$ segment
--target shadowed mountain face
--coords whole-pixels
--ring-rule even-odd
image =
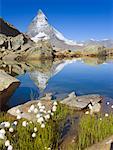
[[[27,33],[31,38],[33,40],[36,42],[40,40],[49,40],[53,47],[55,47],[59,49],[64,49],[62,50],[68,49],[75,50],[79,48],[79,49],[82,48],[83,44],[79,44],[74,41],[66,39],[63,35],[48,23],[48,19],[47,18],[41,10],[40,9],[37,15],[33,20],[29,26]]]
[[[20,34],[21,34],[15,27],[7,22],[5,22],[1,17],[0,19],[0,34],[5,34],[7,36],[13,36],[14,37]]]

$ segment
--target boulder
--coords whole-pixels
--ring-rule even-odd
[[[85,108],[88,107],[89,103],[90,104],[93,106],[100,102],[102,99],[102,97],[101,96],[96,94],[94,96],[93,94],[89,95],[80,96],[76,96],[74,92],[70,93],[72,94],[69,94],[67,98],[66,98],[59,102],[73,108],[79,109],[80,110]]]
[[[32,105],[34,105],[36,109],[38,103],[40,102],[42,105],[42,106],[46,106],[45,107],[46,112],[52,109],[52,107],[53,101],[46,99],[42,98],[44,99],[36,100],[32,100],[23,104],[16,106],[12,108],[7,111],[8,113],[9,114],[16,117],[16,116],[20,115],[22,119],[23,118],[26,119],[30,121],[36,122],[37,121],[36,114],[34,112],[30,112],[28,111]],[[40,113],[39,109],[37,113],[37,114]],[[20,113],[18,113],[18,111],[19,109]]]
[[[19,85],[20,85],[20,81],[4,72],[3,70],[0,70],[0,111],[6,103],[10,97],[14,92]]]

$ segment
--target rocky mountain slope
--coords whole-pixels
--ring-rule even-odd
[[[63,35],[52,26],[48,23],[48,19],[47,18],[41,10],[39,10],[37,15],[33,20],[29,26],[28,28],[27,35],[31,37],[32,40],[36,42],[40,40],[49,40],[53,47],[60,49],[66,50],[68,49],[75,50],[79,48],[79,49],[82,48],[83,44],[79,44],[74,41],[66,39]]]
[[[50,43],[47,41],[39,41],[36,43],[32,40],[31,40],[29,36],[23,33],[22,33],[18,30],[12,25],[5,21],[1,18],[0,19],[0,59],[4,60],[8,60],[8,59],[12,60],[23,59],[37,59],[43,56],[44,57],[52,57],[52,52],[53,50]]]
[[[12,25],[5,21],[1,18],[0,19],[0,47],[1,49],[12,50],[17,50],[26,49],[30,48],[33,43],[33,41],[26,35],[22,33],[18,30]]]

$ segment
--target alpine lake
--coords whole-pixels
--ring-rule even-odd
[[[61,60],[57,59],[53,60],[41,60],[26,62],[2,62],[0,68],[0,69],[4,69],[7,73],[15,77],[20,80],[21,84],[20,85],[6,104],[7,108],[11,108],[15,106],[19,105],[31,100],[37,100],[41,97],[46,93],[52,93],[53,97],[56,99],[62,99],[66,97],[69,93],[74,92],[78,96],[90,94],[98,94],[105,97],[103,103],[102,101],[102,105],[101,112],[105,113],[109,113],[113,111],[112,110],[111,105],[113,105],[113,58],[109,58],[103,57],[99,58],[89,57],[85,57],[83,58],[65,59]],[[61,149],[65,149],[68,144],[71,143],[73,138],[75,138],[75,131],[77,131],[77,125],[79,121],[78,112],[71,117],[68,116],[66,121],[66,125],[64,128],[63,132],[62,137],[65,137],[64,140],[61,145]],[[108,101],[110,102],[110,106],[105,105]]]

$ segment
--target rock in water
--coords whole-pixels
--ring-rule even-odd
[[[52,46],[56,47],[57,48],[63,49],[64,50],[71,49],[75,50],[79,48],[82,48],[83,44],[79,44],[74,41],[66,39],[63,35],[48,23],[48,19],[47,18],[41,10],[40,9],[37,15],[33,20],[29,26],[27,34],[31,37],[31,39],[35,41],[36,42],[40,40],[49,40]]]
[[[3,106],[7,101],[16,89],[20,84],[20,81],[13,77],[12,77],[6,73],[2,70],[0,70],[0,111],[3,107]]]
[[[102,99],[102,97],[101,96],[96,94],[94,96],[93,94],[81,96],[76,96],[73,91],[72,93],[68,95],[68,97],[62,100],[61,103],[73,108],[79,109],[80,110],[85,108],[88,107],[89,104],[91,104],[94,109],[95,109],[97,105],[96,104],[100,102]]]

